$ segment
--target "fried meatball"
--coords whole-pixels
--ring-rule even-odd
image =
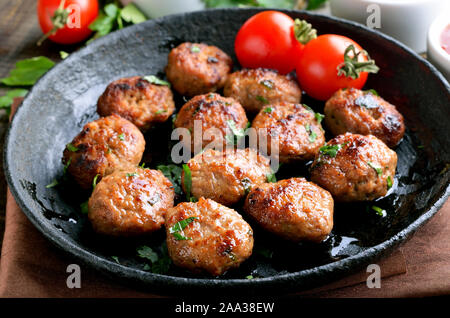
[[[358,89],[351,88],[338,90],[327,102],[324,109],[326,125],[334,135],[339,135],[348,132],[365,135],[374,135],[385,143],[391,148],[396,146],[403,137],[405,130],[404,120],[402,115],[397,111],[395,106],[389,103],[371,91],[362,91]]]
[[[183,105],[176,117],[174,124],[175,128],[187,128],[190,132],[190,139],[186,142],[191,144],[191,149],[192,153],[196,149],[200,150],[212,142],[223,145],[224,148],[227,143],[227,136],[233,136],[232,126],[239,130],[244,131],[248,124],[248,120],[245,111],[241,105],[232,98],[226,98],[214,93],[196,96]],[[211,130],[211,136],[205,134],[207,130],[215,127],[215,131]],[[199,128],[195,129],[195,121],[199,122],[198,127],[201,127],[201,132]],[[200,137],[196,135],[201,133]]]
[[[251,255],[254,241],[252,227],[235,211],[209,199],[200,198],[197,203],[187,202],[181,203],[175,207],[168,210],[165,218],[166,222],[167,246],[169,254],[175,265],[199,273],[206,272],[214,276],[218,276],[233,268],[237,267]],[[179,223],[188,223],[186,227],[180,230]]]
[[[393,182],[397,163],[397,154],[386,146],[382,141],[371,135],[366,136],[357,134],[346,133],[338,136],[328,142],[325,146],[321,148],[314,161],[311,167],[311,180],[331,192],[336,201],[348,202],[353,201],[369,201],[384,196]]]
[[[187,165],[191,173],[191,194],[197,198],[203,197],[212,199],[222,204],[229,206],[239,202],[255,186],[267,182],[267,175],[271,174],[271,171],[269,159],[259,154],[253,149],[247,148],[245,149],[228,149],[223,152],[210,149],[196,156],[188,161]],[[184,191],[188,192],[186,185],[186,175],[183,170],[182,177],[182,183]]]
[[[81,132],[66,147],[63,153],[62,163],[66,166],[69,173],[82,188],[87,189],[91,188],[93,180],[96,176],[98,181],[104,176],[109,174],[118,169],[138,165],[141,160],[145,147],[145,140],[143,135],[139,129],[129,121],[115,114],[110,116],[101,118],[86,124]]]
[[[155,123],[165,122],[173,113],[175,109],[175,105],[172,92],[168,86],[153,84],[142,77],[136,76],[134,77],[122,78],[109,84],[103,94],[99,97],[97,105],[97,111],[100,116],[108,116],[112,114],[116,114],[130,121],[134,124],[142,131],[146,131]]]
[[[244,209],[261,227],[286,239],[296,242],[304,241],[321,242],[329,235],[333,227],[333,216],[334,202],[330,193],[311,182],[306,181],[304,178],[292,178],[279,181],[276,183],[265,183],[252,189],[248,195],[245,202]]]
[[[266,106],[271,104],[275,104],[284,102],[293,103],[299,103],[301,99],[301,91],[296,81],[289,76],[285,76],[277,73],[277,71],[258,68],[260,69],[245,69],[232,73],[227,80],[224,89],[224,95],[234,98],[242,104],[247,111],[252,112],[257,112]]]
[[[280,162],[289,162],[314,159],[313,158],[325,141],[324,133],[320,122],[321,118],[319,117],[309,108],[300,104],[284,103],[280,103],[267,106],[259,112],[252,123],[252,127],[257,130],[266,129],[266,133],[258,132],[259,143],[267,135],[267,147],[268,153],[272,154],[272,138],[278,138],[279,142],[278,150]]]
[[[188,96],[193,96],[216,91],[224,86],[226,79],[232,68],[232,60],[228,55],[218,48],[214,46],[209,46],[202,43],[192,43],[186,42],[171,50],[168,57],[168,64],[166,67],[166,76],[178,93]]]
[[[159,171],[136,167],[125,170],[117,170],[111,174],[105,177],[96,185],[88,203],[88,217],[94,230],[98,233],[111,236],[116,236],[127,237],[150,234],[160,229],[164,223],[164,218],[166,211],[174,206],[174,191],[172,183]]]

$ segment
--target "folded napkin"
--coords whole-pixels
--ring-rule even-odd
[[[69,275],[66,271],[68,265],[77,262],[63,254],[46,239],[30,222],[17,205],[9,191],[7,192],[6,226],[0,260],[0,297],[130,297],[161,297],[161,295],[131,288],[86,267],[81,266],[81,288],[68,288],[66,282]],[[450,201],[448,201],[440,211],[407,242],[390,256],[377,263],[381,270],[381,288],[368,289],[366,281],[370,273],[363,271],[318,288],[289,295],[287,296],[318,297],[415,297],[450,294]],[[14,109],[20,101],[16,100]]]

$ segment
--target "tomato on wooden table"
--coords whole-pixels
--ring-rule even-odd
[[[297,62],[296,72],[299,83],[302,89],[310,96],[319,100],[328,100],[338,89],[351,87],[361,89],[367,81],[369,72],[374,73],[378,72],[378,68],[375,64],[375,61],[371,60],[367,52],[363,50],[361,46],[350,38],[344,36],[332,34],[324,34],[310,41],[305,45]]]
[[[89,25],[97,18],[99,11],[98,0],[39,0],[37,8],[38,19],[42,32],[47,35],[49,39],[57,43],[64,44],[72,44],[80,42],[86,39],[93,31],[89,29]]]

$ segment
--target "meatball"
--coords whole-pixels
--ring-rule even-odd
[[[374,135],[385,143],[391,148],[396,146],[403,137],[405,130],[404,120],[402,115],[397,111],[395,106],[389,103],[371,91],[363,91],[352,88],[339,90],[327,101],[324,109],[326,125],[334,135],[343,134],[348,132],[365,135]]]
[[[271,170],[268,158],[258,154],[254,149],[247,148],[245,149],[228,149],[223,152],[210,149],[196,156],[188,161],[187,165],[191,174],[191,194],[197,198],[203,197],[212,199],[222,204],[229,206],[239,202],[255,186],[267,182],[267,176],[271,174]],[[185,192],[188,193],[188,182],[185,171],[182,172],[182,185]]]
[[[334,202],[330,193],[311,182],[306,181],[304,178],[292,178],[279,181],[276,183],[266,183],[253,188],[248,195],[245,202],[244,209],[261,227],[286,239],[296,242],[304,241],[321,242],[329,235],[333,227],[333,214]]]
[[[166,67],[166,75],[176,91],[182,95],[193,96],[216,91],[224,86],[226,79],[232,68],[232,60],[228,55],[218,48],[214,46],[209,46],[202,43],[192,43],[186,42],[171,50],[168,57],[168,64]]]
[[[176,266],[186,268],[197,273],[206,272],[214,276],[218,276],[233,268],[237,267],[251,255],[254,241],[252,229],[237,212],[210,199],[200,198],[197,203],[187,202],[181,203],[167,211],[166,220],[167,247],[170,256]]]
[[[98,233],[111,236],[119,237],[129,237],[150,234],[160,229],[164,223],[164,217],[167,210],[174,206],[174,191],[172,183],[159,171],[136,167],[125,170],[117,170],[111,174],[105,177],[96,185],[88,203],[88,217],[94,230]]]
[[[357,134],[346,133],[338,136],[328,142],[325,146],[321,148],[314,161],[311,167],[311,180],[331,192],[336,201],[348,202],[353,201],[369,201],[384,196],[392,185],[394,179],[397,162],[397,154],[386,146],[382,141],[371,135],[364,136]]]
[[[224,89],[224,95],[234,98],[242,104],[247,111],[252,112],[257,112],[269,104],[275,104],[284,102],[293,103],[299,103],[301,99],[301,91],[296,81],[289,76],[285,76],[277,73],[277,71],[258,68],[260,69],[244,69],[236,72],[230,75],[227,80]]]
[[[98,100],[97,107],[97,111],[100,116],[107,116],[112,114],[116,114],[130,121],[143,131],[147,130],[155,123],[165,122],[174,112],[175,106],[172,93],[169,87],[165,85],[154,84],[142,77],[136,76],[135,77],[123,78],[110,83]]]
[[[248,122],[245,111],[241,105],[232,98],[226,98],[214,93],[196,96],[183,105],[176,117],[174,124],[175,128],[187,128],[190,132],[190,140],[184,141],[186,146],[190,143],[192,153],[195,149],[200,150],[212,142],[217,145],[221,145],[222,150],[227,143],[233,142],[234,138],[232,128],[243,131],[247,128]],[[195,129],[194,121],[198,121],[199,128]],[[211,135],[205,134],[208,129],[211,129]]]
[[[268,153],[272,154],[272,139],[278,139],[278,150],[280,162],[289,162],[307,160],[313,159],[316,154],[325,141],[324,133],[320,122],[322,117],[318,114],[314,113],[309,107],[299,104],[285,103],[280,103],[267,106],[259,112],[252,123],[252,127],[257,130],[266,129],[265,133],[258,131],[259,142],[262,143],[262,138],[266,139]]]
[[[101,118],[86,124],[81,132],[66,147],[63,153],[62,163],[67,167],[68,172],[82,188],[87,189],[91,188],[93,180],[96,176],[98,181],[104,176],[109,174],[118,169],[138,165],[141,160],[145,147],[145,140],[143,135],[138,128],[129,121],[115,114],[110,116]]]

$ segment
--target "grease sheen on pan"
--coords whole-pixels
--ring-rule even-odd
[[[214,276],[218,276],[233,268],[237,267],[251,255],[254,241],[252,228],[236,211],[209,199],[200,198],[198,202],[184,202],[168,210],[166,216],[166,241],[169,254],[175,265],[185,268],[197,273],[206,272]],[[178,233],[182,235],[187,239],[178,240],[173,234],[170,229],[178,222],[190,218],[196,218]]]

